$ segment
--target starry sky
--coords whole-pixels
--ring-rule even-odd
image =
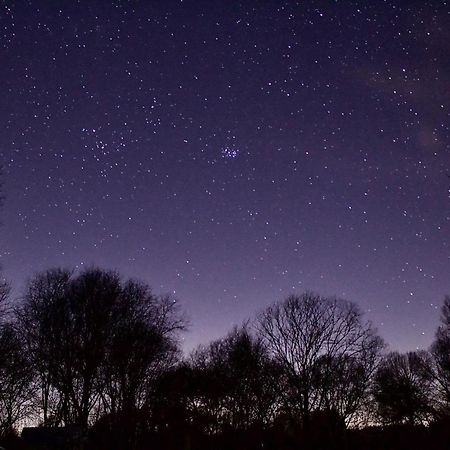
[[[6,199],[2,213],[0,262],[18,297],[31,274],[55,266],[79,268],[98,265],[147,281],[157,293],[173,292],[190,318],[191,328],[184,341],[186,350],[220,336],[273,301],[307,290],[344,297],[359,304],[393,350],[425,349],[432,340],[444,294],[450,293],[450,93],[450,1],[241,1],[207,0],[161,1],[2,1],[0,7],[0,150]]]

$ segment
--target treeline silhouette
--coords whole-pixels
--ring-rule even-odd
[[[8,448],[30,448],[18,434],[24,425],[48,429],[64,427],[82,430],[81,447],[88,449],[278,449],[358,449],[447,448],[450,441],[450,297],[444,300],[441,323],[431,349],[407,353],[388,352],[381,337],[355,304],[345,300],[320,296],[310,292],[291,296],[266,308],[255,319],[235,328],[226,336],[183,356],[179,341],[188,322],[172,296],[156,296],[144,282],[123,279],[115,272],[92,268],[79,273],[58,269],[37,274],[28,283],[20,303],[8,307],[9,285],[0,283],[0,444]]]

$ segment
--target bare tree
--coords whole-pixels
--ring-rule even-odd
[[[8,300],[10,292],[10,286],[8,282],[2,278],[0,278],[0,324],[5,320],[8,310]]]
[[[321,408],[336,407],[346,420],[356,411],[369,387],[368,381],[383,344],[369,322],[363,322],[361,312],[355,304],[341,299],[323,297],[310,293],[306,293],[300,296],[292,295],[285,300],[268,307],[259,317],[258,328],[261,335],[275,359],[283,369],[287,385],[283,389],[285,405],[293,417],[298,416],[304,427],[308,426],[312,412]],[[354,382],[351,394],[338,399],[339,391],[329,392],[339,384],[343,395],[344,384],[351,387],[346,378],[354,374],[352,370],[357,365],[359,369],[364,368],[364,375],[358,375],[358,381]],[[320,372],[320,383],[318,383],[318,372]]]
[[[348,424],[356,425],[363,422],[367,418],[362,409],[368,399],[368,394],[376,366],[377,368],[379,353],[379,344],[374,340],[374,346],[356,357],[345,354],[337,356],[328,356],[319,357],[314,369],[313,380],[313,387],[318,393],[319,402],[318,409],[320,410],[333,411]]]
[[[16,330],[11,322],[11,317],[9,314],[8,300],[10,291],[10,285],[4,280],[0,278],[0,437],[3,437],[13,432],[16,424],[30,413],[33,395],[32,392],[32,371],[30,371],[29,362],[27,355],[22,349],[23,345]]]
[[[270,357],[261,338],[252,336],[247,327],[236,328],[224,338],[213,342],[208,347],[201,347],[195,351],[191,357],[191,365],[196,381],[197,388],[191,403],[196,410],[193,414],[198,417],[203,416],[207,432],[215,432],[230,428],[234,430],[244,430],[255,427],[260,429],[273,420],[277,406],[277,390],[275,386],[277,382],[278,369]]]
[[[13,432],[18,422],[29,416],[31,412],[33,395],[32,372],[30,371],[28,355],[23,352],[22,343],[15,329],[10,323],[0,328],[0,437],[4,437]]]
[[[125,447],[134,449],[136,438],[136,431],[145,412],[149,411],[154,394],[154,385],[159,376],[177,363],[180,355],[178,341],[179,333],[185,329],[186,321],[180,312],[177,302],[169,296],[162,297],[153,295],[149,287],[141,282],[129,281],[123,286],[120,300],[116,306],[114,323],[106,351],[106,357],[102,369],[104,388],[102,392],[102,411],[111,417],[111,426],[120,427],[126,438]]]
[[[178,353],[177,333],[184,328],[184,322],[174,301],[168,297],[155,297],[144,283],[132,282],[123,283],[116,273],[93,268],[85,271],[76,276],[65,270],[52,270],[38,275],[30,282],[22,305],[16,312],[19,325],[27,347],[34,360],[33,365],[40,394],[40,408],[44,425],[75,424],[85,428],[103,413],[124,415],[131,414],[146,402],[151,381],[162,370],[174,362]]]
[[[379,367],[375,376],[374,389],[374,396],[377,406],[378,416],[382,423],[393,424],[408,423],[412,425],[429,421],[432,416],[433,382],[430,369],[431,363],[429,354],[423,351],[404,353],[393,352],[387,355]]]
[[[0,323],[5,317],[7,310],[7,300],[9,296],[10,292],[10,287],[9,283],[5,280],[1,274],[2,267],[0,264]],[[4,203],[3,202],[4,198],[3,189],[2,170],[2,166],[0,164],[0,211]],[[2,223],[0,218],[0,227]]]
[[[436,333],[435,338],[430,350],[434,360],[433,371],[436,387],[440,413],[446,415],[450,415],[450,296],[446,296],[441,309],[441,324],[438,328]]]
[[[3,205],[3,203],[5,196],[4,198],[3,181],[3,167],[4,166],[0,165],[0,209]],[[1,224],[1,220],[0,222]]]
[[[72,276],[69,270],[54,269],[37,275],[29,282],[23,304],[16,309],[17,322],[23,339],[25,343],[27,353],[32,356],[32,364],[31,369],[34,371],[37,395],[36,402],[36,409],[39,415],[38,419],[45,426],[58,425],[63,422],[64,409],[66,409],[69,401],[59,389],[59,383],[57,379],[58,366],[60,362],[62,338],[61,329],[65,328],[64,315],[60,313],[64,306]]]
[[[23,306],[18,313],[25,335],[25,339],[34,350],[36,366],[40,369],[44,389],[43,402],[48,402],[51,385],[58,393],[59,401],[56,409],[58,416],[55,421],[87,427],[92,413],[98,402],[102,388],[101,368],[106,356],[106,349],[114,318],[113,310],[121,295],[120,279],[115,273],[102,271],[98,269],[89,269],[74,278],[69,272],[57,270],[38,275],[30,284]],[[44,409],[44,421],[50,419]]]

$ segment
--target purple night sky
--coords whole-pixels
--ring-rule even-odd
[[[149,1],[90,1],[3,1],[0,6],[1,68],[0,148],[6,199],[2,213],[1,258],[4,274],[13,284],[15,297],[20,296],[27,278],[37,271],[56,266],[80,268],[96,264],[148,282],[156,293],[174,292],[191,321],[191,331],[184,336],[186,349],[220,336],[268,304],[295,291],[313,290],[326,295],[336,294],[358,303],[393,349],[426,348],[432,340],[444,295],[450,292],[450,170],[450,3],[445,1],[231,1],[219,0]]]

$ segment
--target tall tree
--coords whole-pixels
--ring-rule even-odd
[[[60,359],[62,352],[60,347],[66,343],[61,341],[63,330],[66,326],[67,314],[62,313],[65,305],[72,276],[71,271],[55,269],[37,275],[29,282],[23,304],[16,309],[17,322],[28,353],[32,358],[32,364],[31,368],[34,372],[37,391],[36,408],[39,412],[39,419],[44,426],[59,425],[65,420],[69,421],[69,415],[67,411],[69,403],[68,394],[60,390],[60,382],[58,378]]]
[[[140,282],[129,281],[123,287],[115,315],[114,325],[108,345],[104,369],[105,390],[103,400],[107,411],[111,413],[129,414],[145,405],[148,399],[148,395],[152,384],[162,371],[172,366],[177,360],[179,353],[177,338],[178,332],[184,330],[185,322],[180,314],[176,301],[169,297],[162,297],[154,296],[148,286]]]
[[[313,374],[313,389],[317,391],[318,403],[317,408],[320,410],[333,411],[348,424],[362,423],[366,418],[361,409],[367,402],[373,376],[379,360],[379,347],[375,345],[357,356],[346,354],[335,356],[326,355],[318,358]]]
[[[6,309],[6,304],[10,291],[10,286],[8,282],[3,278],[2,271],[2,267],[0,264],[0,323],[5,318],[7,307]],[[4,196],[3,191],[3,186],[2,167],[0,164],[0,212],[3,205]],[[2,225],[1,216],[0,218],[0,226]]]
[[[431,348],[431,352],[434,361],[433,374],[436,384],[440,406],[440,413],[446,415],[450,415],[450,296],[446,296],[441,309],[441,323],[436,332],[435,338]]]
[[[430,368],[431,363],[429,355],[425,350],[403,354],[393,352],[387,355],[379,367],[375,376],[374,389],[374,396],[377,406],[378,416],[383,423],[392,424],[408,423],[412,425],[427,422],[431,417],[432,411],[433,386]]]
[[[278,368],[270,358],[267,350],[261,338],[253,336],[246,326],[240,328],[236,328],[224,338],[213,342],[208,347],[201,347],[194,352],[191,358],[191,365],[194,375],[196,389],[192,403],[196,409],[193,413],[198,417],[203,416],[207,431],[222,431],[226,428],[237,430],[244,430],[255,427],[262,428],[273,419],[277,406],[277,382]]]
[[[70,420],[83,427],[87,427],[91,415],[100,398],[103,387],[103,380],[101,376],[101,368],[105,360],[109,337],[115,320],[114,313],[115,307],[120,298],[121,289],[119,276],[113,272],[106,272],[99,269],[91,269],[82,273],[71,281],[64,303],[58,312],[64,324],[60,337],[63,341],[57,350],[59,363],[55,375],[58,389],[70,400],[70,410],[67,410],[66,417],[72,416]]]
[[[32,409],[32,400],[34,395],[33,378],[32,370],[30,372],[30,362],[27,354],[23,352],[23,347],[19,336],[14,328],[11,324],[4,324],[0,329],[0,437],[4,437],[14,432],[16,425],[22,420],[30,416]]]
[[[326,390],[335,388],[337,384],[352,386],[345,377],[353,374],[351,367],[364,367],[365,373],[355,383],[351,401],[347,401],[347,407],[339,407],[341,415],[353,414],[362,400],[368,388],[368,376],[384,344],[369,322],[365,322],[359,309],[355,304],[341,299],[324,297],[310,293],[306,293],[300,296],[292,295],[283,301],[268,307],[259,318],[258,328],[271,353],[282,369],[288,385],[284,388],[286,408],[290,411],[292,416],[298,416],[304,427],[308,426],[312,412],[320,408],[337,407],[336,400]],[[340,372],[340,380],[336,378]]]
[[[3,181],[3,167],[4,166],[0,165],[0,209],[3,205],[4,198]],[[1,224],[1,220],[0,222]]]
[[[173,362],[178,350],[176,335],[185,326],[175,303],[169,298],[154,297],[146,284],[131,281],[123,283],[118,274],[93,268],[74,276],[71,272],[57,269],[37,275],[29,284],[23,304],[17,311],[18,322],[28,349],[34,357],[34,366],[40,386],[43,421],[46,425],[65,423],[87,427],[100,413],[127,414],[142,406],[146,399],[150,381],[160,369]]]
[[[8,300],[10,292],[10,286],[8,282],[2,278],[0,273],[0,325],[6,319],[6,315],[8,311]]]

